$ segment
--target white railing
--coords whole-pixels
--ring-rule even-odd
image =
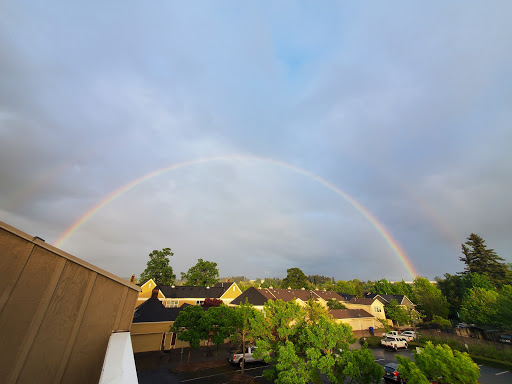
[[[117,332],[112,334],[109,340],[99,384],[138,384],[136,369],[130,335],[130,332]]]

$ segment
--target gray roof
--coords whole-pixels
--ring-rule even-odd
[[[232,283],[228,284],[230,285],[224,284],[224,287],[220,286],[209,287],[197,286],[170,286],[158,285],[158,287],[162,293],[166,298],[220,298],[226,291],[230,287]]]

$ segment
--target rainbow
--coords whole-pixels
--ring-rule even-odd
[[[219,156],[204,158],[178,163],[152,171],[134,180],[109,194],[107,197],[93,207],[63,232],[59,237],[55,244],[56,247],[61,247],[67,239],[98,211],[103,207],[140,184],[154,177],[173,170],[184,167],[218,161],[250,160],[261,161],[279,166],[310,178],[314,180],[339,195],[353,206],[378,232],[397,256],[409,274],[414,279],[417,275],[412,264],[398,243],[387,230],[381,222],[376,218],[362,205],[352,197],[342,190],[326,180],[308,171],[287,163],[273,159],[248,155],[230,155],[228,156]]]

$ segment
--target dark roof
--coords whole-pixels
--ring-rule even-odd
[[[372,298],[363,298],[353,297],[353,298],[348,301],[348,302],[352,304],[371,305],[375,300],[379,300],[376,297]]]
[[[249,303],[257,306],[264,305],[268,298],[259,290],[254,287],[251,287],[245,291],[239,296],[233,300],[230,304],[239,305],[245,303],[247,298]]]
[[[353,298],[357,296],[355,296],[350,294],[344,293],[337,292],[339,293],[337,294],[341,296],[341,297],[347,301],[351,300]]]
[[[383,304],[388,304],[392,299],[396,300],[401,306],[403,303],[404,299],[406,299],[410,302],[410,300],[404,295],[399,295],[383,294],[379,294],[365,293],[365,298],[373,298],[377,297],[379,299],[380,297],[383,301]],[[414,305],[412,302],[410,303],[413,305]]]
[[[220,286],[209,287],[197,286],[172,286],[158,285],[158,287],[162,293],[166,298],[220,298],[224,294],[231,284],[228,287],[225,283],[224,287]]]
[[[175,321],[180,311],[190,305],[188,304],[184,304],[178,308],[166,308],[159,299],[155,298],[150,298],[137,307],[135,311],[133,319],[133,323],[152,322]]]
[[[342,319],[363,318],[373,318],[374,316],[362,309],[336,309],[334,310],[330,310],[329,313],[336,319]]]
[[[335,292],[330,291],[295,289],[269,289],[271,288],[258,289],[251,287],[231,302],[231,304],[238,305],[246,302],[246,297],[250,303],[257,306],[262,305],[267,301],[280,299],[286,302],[296,300],[294,299],[299,299],[305,302],[311,298],[316,301],[320,298],[326,301],[333,299],[340,301],[344,299]]]

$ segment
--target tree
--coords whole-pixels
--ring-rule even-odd
[[[174,255],[170,248],[165,248],[160,251],[154,249],[149,255],[150,259],[147,263],[147,267],[142,273],[139,280],[142,282],[146,282],[150,279],[154,280],[156,284],[165,285],[173,285],[176,278],[173,272],[173,270],[169,263],[170,262],[168,256],[172,256]]]
[[[332,310],[337,309],[346,309],[346,306],[341,302],[335,299],[329,299],[327,302],[327,304],[328,308]]]
[[[202,318],[203,320],[204,312],[200,306],[190,306],[183,309],[178,315],[172,326],[170,328],[170,332],[175,332],[179,340],[188,342],[191,348],[199,348],[201,340],[206,340],[209,335],[208,331],[204,329]],[[187,364],[190,362],[190,348],[189,350]]]
[[[186,281],[186,285],[197,286],[212,286],[216,284],[219,277],[219,273],[217,267],[217,263],[203,260],[199,258],[197,264],[189,269],[187,273],[181,273],[181,278]]]
[[[478,366],[473,361],[466,352],[453,351],[448,345],[438,345],[434,346],[431,342],[427,342],[426,346],[418,352],[414,352],[414,363],[405,357],[396,356],[400,364],[398,370],[402,376],[412,383],[429,383],[428,379],[440,384],[477,384],[479,375],[480,375]]]
[[[404,325],[411,323],[411,317],[408,310],[404,309],[402,306],[398,305],[397,300],[393,299],[385,306],[385,309],[386,318],[391,319],[395,323]]]
[[[211,307],[204,313],[200,321],[200,326],[208,335],[208,340],[210,340],[216,345],[217,353],[218,353],[219,348],[227,338],[231,336],[235,330],[235,325],[234,310],[226,305],[220,305],[222,306]]]
[[[498,321],[500,326],[505,329],[512,329],[512,286],[508,285],[504,285],[499,292],[499,296],[496,303],[496,306],[498,310]]]
[[[448,317],[448,304],[446,299],[442,294],[442,292],[427,279],[423,277],[418,276],[414,281],[413,291],[417,299],[417,308],[423,312],[428,320],[432,320],[434,314],[444,318]]]
[[[465,269],[465,273],[476,273],[487,276],[492,281],[499,285],[510,283],[511,274],[509,269],[503,258],[499,257],[493,249],[488,249],[485,244],[485,240],[476,234],[472,233],[467,239],[468,241],[462,245],[462,253],[465,255],[459,259],[466,264]]]
[[[303,307],[294,302],[273,301],[269,300],[264,307],[264,319],[260,321],[251,321],[254,336],[257,337],[258,354],[264,358],[270,367],[264,372],[266,378],[278,384],[283,383],[321,383],[321,375],[326,375],[329,380],[334,383],[344,383],[346,378],[350,378],[354,383],[368,383],[380,381],[384,370],[375,362],[372,354],[365,351],[359,352],[352,351],[349,347],[355,340],[350,326],[336,323],[328,314],[325,308],[311,300]]]
[[[243,354],[241,372],[242,376],[244,375],[245,363],[245,352],[247,344],[255,342],[251,326],[251,322],[259,323],[263,322],[263,314],[254,308],[252,304],[248,303],[248,298],[246,302],[234,308],[234,330],[231,336],[231,341],[241,346],[242,354]]]
[[[287,274],[286,278],[282,280],[281,287],[285,289],[289,288],[294,289],[309,288],[310,286],[308,278],[299,268],[292,268],[287,270]]]
[[[487,290],[483,288],[472,288],[463,300],[460,311],[460,316],[463,321],[470,323],[475,323],[483,325],[498,325],[499,321],[498,316],[498,309],[496,304],[500,295],[495,291]]]
[[[446,273],[442,279],[437,278],[439,288],[449,304],[449,317],[455,319],[459,319],[459,312],[464,298],[472,288],[483,288],[487,290],[493,290],[494,286],[487,276],[482,275],[475,273],[471,273],[456,275],[451,275]]]

